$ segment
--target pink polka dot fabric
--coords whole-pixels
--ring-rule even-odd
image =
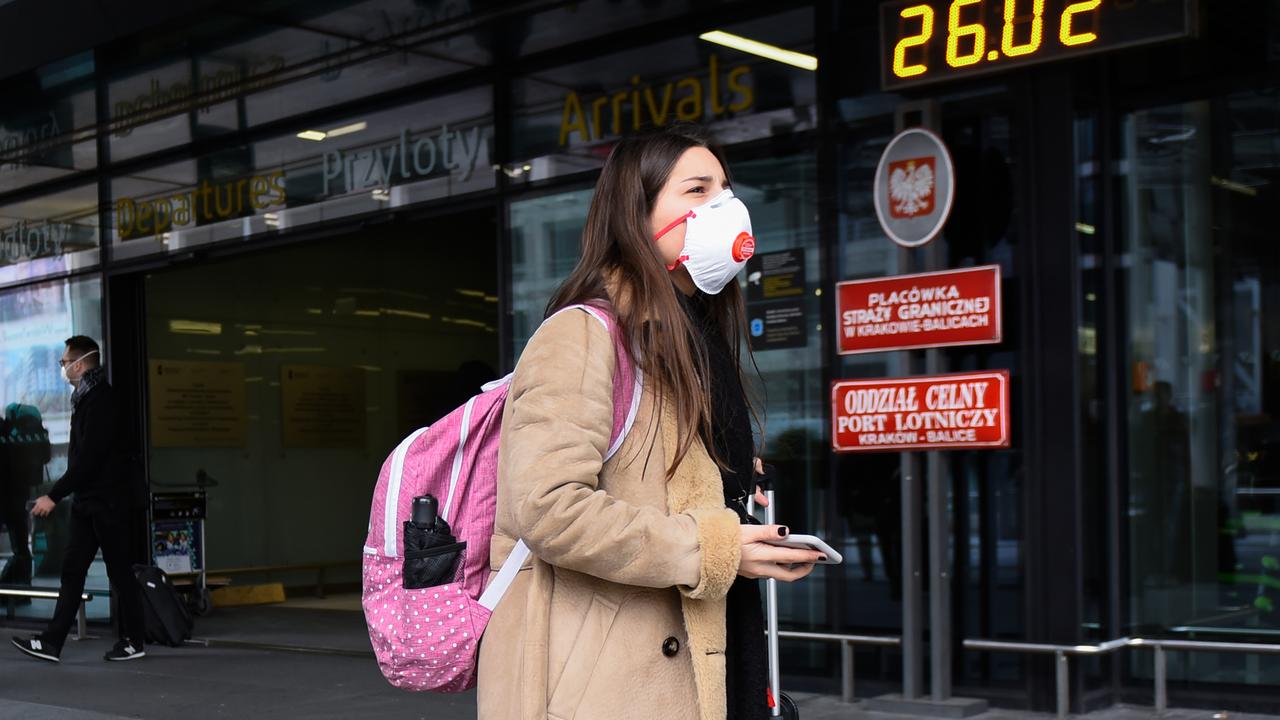
[[[495,383],[431,427],[417,431],[401,442],[384,464],[374,491],[368,535],[364,545],[362,605],[379,668],[393,686],[412,691],[462,692],[474,686],[479,642],[491,612],[478,602],[490,574],[489,551],[496,513],[497,459],[501,420],[510,378]],[[407,589],[403,586],[403,523],[411,517],[412,498],[430,493],[441,501],[441,513],[459,541],[466,542],[459,582],[429,588]],[[598,307],[575,306],[593,315],[614,337],[619,360],[614,380],[614,426],[610,454],[615,451],[629,430],[641,392],[640,375],[632,366],[610,314]]]
[[[393,686],[412,691],[461,692],[474,686],[477,666],[478,642],[491,614],[471,596],[462,582],[429,588],[405,590],[402,586],[401,559],[366,555],[364,562],[364,609],[374,651],[383,674]]]

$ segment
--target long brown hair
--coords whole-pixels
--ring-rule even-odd
[[[730,179],[724,155],[697,126],[680,125],[621,139],[611,151],[597,184],[583,232],[581,259],[547,305],[547,315],[568,305],[606,298],[611,303],[628,346],[650,389],[660,398],[670,399],[676,418],[680,446],[666,473],[669,478],[686,456],[696,436],[712,438],[708,366],[705,350],[688,318],[649,228],[649,217],[660,192],[685,151],[699,146],[713,153]],[[747,324],[742,293],[736,280],[717,295],[708,297],[712,316],[732,351],[740,375],[742,342]],[[709,441],[707,450],[721,467],[725,465]]]

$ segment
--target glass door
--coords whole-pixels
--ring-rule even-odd
[[[1123,118],[1120,175],[1125,213],[1121,274],[1125,321],[1124,373],[1128,464],[1129,608],[1132,631],[1182,638],[1280,642],[1280,310],[1280,251],[1274,241],[1274,209],[1280,200],[1277,169],[1280,152],[1280,102],[1273,92],[1232,95],[1135,111]],[[1170,655],[1169,678],[1203,682],[1272,685],[1280,682],[1280,658],[1202,653]],[[1133,672],[1149,674],[1148,662],[1134,659]]]

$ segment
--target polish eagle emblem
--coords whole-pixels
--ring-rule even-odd
[[[907,159],[890,163],[888,182],[891,216],[900,219],[908,219],[932,213],[935,205],[936,161],[934,157],[924,157]]]

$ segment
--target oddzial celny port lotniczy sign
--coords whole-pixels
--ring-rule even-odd
[[[955,192],[954,171],[951,158],[942,140],[932,132],[921,128],[911,128],[900,133],[888,144],[878,166],[874,183],[874,205],[881,226],[888,237],[901,246],[912,248],[925,245],[938,235],[950,214]]]
[[[832,446],[838,452],[894,451],[950,449],[992,449],[1009,447],[1009,372],[1004,370],[902,378],[838,381],[832,385]]]

